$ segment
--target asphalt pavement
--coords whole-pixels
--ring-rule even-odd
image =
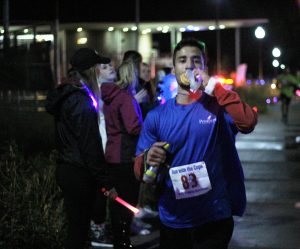
[[[284,125],[280,120],[280,104],[269,107],[269,111],[267,115],[260,115],[259,122],[254,132],[248,135],[238,135],[237,142],[237,147],[245,173],[247,197],[247,207],[244,217],[235,218],[235,228],[232,240],[230,245],[230,249],[248,249],[252,248],[261,249],[300,249],[300,144],[296,142],[299,138],[300,134],[300,102],[295,100],[291,104],[288,124]]]

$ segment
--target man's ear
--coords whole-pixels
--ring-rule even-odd
[[[171,72],[173,74],[175,74],[175,69],[173,65]]]

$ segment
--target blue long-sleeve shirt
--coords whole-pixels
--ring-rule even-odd
[[[136,154],[140,154],[154,143],[158,141],[165,141],[171,144],[169,151],[171,156],[170,167],[172,169],[184,165],[204,161],[206,165],[209,178],[211,185],[211,190],[204,194],[188,198],[176,199],[174,187],[167,169],[164,174],[159,175],[158,179],[163,185],[163,191],[159,201],[159,212],[162,223],[169,227],[178,228],[184,228],[197,226],[208,222],[225,218],[235,215],[242,215],[245,209],[246,201],[243,173],[238,155],[235,146],[235,135],[238,130],[231,117],[226,113],[225,109],[218,104],[216,98],[203,94],[200,100],[188,105],[180,105],[176,104],[176,99],[172,99],[166,102],[166,104],[156,108],[149,113],[146,119],[138,142]]]

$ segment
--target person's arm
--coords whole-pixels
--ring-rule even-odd
[[[143,177],[144,172],[146,171],[149,166],[160,167],[165,162],[166,158],[166,150],[162,147],[167,143],[165,142],[155,142],[150,148],[145,150],[144,152],[140,154],[135,158],[134,171],[136,178],[137,179],[141,181]]]
[[[98,126],[97,114],[88,96],[83,96],[77,101],[76,106],[76,110],[74,118],[74,121],[78,123],[79,132],[78,135],[78,148],[80,152],[82,158],[84,162],[88,169],[96,180],[97,184],[99,188],[104,187],[108,190],[112,188],[111,182],[109,178],[108,179],[107,167],[104,156],[101,139]]]
[[[254,128],[257,123],[258,116],[256,112],[246,103],[242,102],[239,96],[236,92],[229,90],[224,89],[222,85],[213,78],[210,79],[205,89],[205,92],[216,97],[217,101],[219,105],[225,108],[226,112],[230,115],[238,130],[243,133],[249,133],[254,130]]]
[[[159,117],[155,112],[149,112],[143,126],[138,142],[136,151],[136,155],[134,167],[134,171],[136,178],[140,181],[142,181],[143,174],[146,169],[145,165],[157,166],[161,164],[165,160],[166,156],[166,151],[161,148],[166,142],[157,142],[157,130],[156,128]]]

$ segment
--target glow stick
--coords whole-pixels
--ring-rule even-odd
[[[121,198],[117,196],[117,197],[113,199],[119,203],[133,212],[133,213],[137,214],[139,211],[139,209],[133,206]],[[105,188],[102,188],[101,190],[105,195],[105,192],[107,192]]]
[[[116,201],[130,210],[134,213],[137,214],[139,211],[140,210],[136,208],[130,204],[119,197],[116,197],[114,200]]]

